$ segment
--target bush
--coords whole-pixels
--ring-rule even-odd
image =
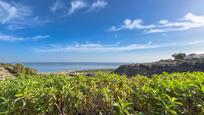
[[[24,65],[20,64],[16,64],[15,66],[14,64],[14,73],[19,74],[25,74],[26,72],[25,73],[25,69]]]
[[[187,56],[186,55],[185,53],[179,53],[177,54],[173,54],[172,57],[177,60],[185,60],[183,59]]]
[[[37,74],[37,70],[32,68],[26,67],[25,66],[25,71],[26,75],[36,75]]]

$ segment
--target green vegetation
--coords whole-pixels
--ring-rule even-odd
[[[57,76],[35,76],[20,75],[14,79],[8,79],[4,81],[0,81],[0,114],[13,114],[17,115],[24,114],[66,114],[70,115],[79,114],[111,114],[130,115],[128,114],[145,115],[156,114],[160,115],[165,114],[169,115],[173,114],[204,115],[204,73],[198,72],[194,72],[192,73],[174,73],[170,74],[164,73],[161,75],[156,75],[149,78],[142,76],[137,76],[129,78],[113,74],[98,74],[94,77],[87,77],[81,76],[77,77]]]

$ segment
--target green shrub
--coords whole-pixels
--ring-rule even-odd
[[[26,75],[36,75],[37,74],[37,70],[32,68],[26,67],[25,66],[25,71]]]
[[[14,67],[14,71],[13,69],[14,73],[19,74],[25,74],[26,73],[24,65],[20,64],[15,64]]]
[[[133,114],[146,115],[157,114],[159,115],[170,114],[204,115],[204,73],[198,72],[194,72],[192,73],[179,73],[156,75],[150,78],[142,76],[137,76],[130,78],[113,74],[97,74],[96,77],[87,77],[81,76],[77,77],[57,76],[48,76],[44,77],[35,75],[33,76],[22,75],[14,79],[8,79],[4,81],[0,81],[0,114],[66,114],[70,115],[75,114],[119,114],[124,115]]]

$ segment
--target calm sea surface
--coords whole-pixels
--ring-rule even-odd
[[[26,66],[31,67],[37,69],[38,69],[39,72],[54,72],[69,71],[69,72],[74,71],[84,70],[97,69],[115,69],[119,67],[121,65],[126,64],[124,63],[81,63],[83,62],[77,63],[73,62],[69,62],[63,63],[65,62],[61,62],[59,63],[22,63]]]

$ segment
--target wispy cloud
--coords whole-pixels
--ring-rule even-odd
[[[34,17],[32,17],[28,19],[23,20],[25,21],[13,23],[7,25],[7,29],[10,30],[16,30],[28,28],[37,26],[41,26],[47,23],[49,23],[52,21],[47,18],[43,18],[38,16]]]
[[[88,11],[88,12],[98,10],[104,8],[108,5],[108,2],[102,0],[98,0],[94,2],[93,2]]]
[[[6,41],[10,42],[19,41],[31,40],[35,41],[45,39],[51,37],[48,35],[38,35],[30,37],[26,37],[16,36],[5,34],[1,34],[0,32],[0,41]]]
[[[30,40],[28,39],[36,41],[48,38],[51,36],[47,35],[36,35],[36,36],[24,38],[25,40],[27,40],[25,39]]]
[[[66,7],[63,1],[62,0],[58,0],[50,7],[50,11],[53,13],[54,13],[59,10],[62,9],[66,9]]]
[[[117,26],[113,26],[107,30],[111,31],[118,31],[127,29],[128,30],[143,30],[147,33],[159,33],[163,32],[176,31],[187,30],[195,28],[204,27],[204,16],[198,16],[191,13],[188,13],[183,17],[174,21],[164,20],[160,20],[157,24],[145,25],[141,19],[132,20],[128,19],[125,20],[121,26],[115,27]]]
[[[6,28],[10,30],[22,29],[38,25],[42,25],[42,24],[50,22],[47,20],[49,19],[42,19],[41,17],[37,16],[33,16],[33,9],[26,5],[20,3],[14,2],[4,1],[0,1],[0,24],[5,25]]]
[[[149,42],[145,44],[135,44],[123,45],[123,46],[119,44],[108,44],[90,43],[80,44],[64,45],[52,45],[40,48],[36,48],[35,51],[40,52],[117,52],[130,51],[139,50],[148,49],[161,48],[168,47],[185,46],[195,45],[197,44],[204,43],[204,39],[203,41],[199,41],[185,42],[180,43],[176,42],[172,43],[154,44],[151,42]]]
[[[19,37],[10,35],[0,34],[0,41],[21,41],[25,39],[23,37]]]
[[[86,12],[88,13],[93,11],[97,11],[101,9],[106,7],[108,4],[108,2],[103,0],[96,0],[92,2],[90,2],[83,0],[71,0],[69,4],[70,4],[69,6],[65,4],[62,0],[56,0],[50,8],[50,11],[53,13],[57,12],[59,9],[64,15],[64,13],[70,15],[71,15],[79,11]]]
[[[27,17],[31,16],[32,12],[32,10],[28,7],[24,5],[16,3],[15,2],[9,3],[5,1],[0,1],[0,22],[3,24],[8,24],[6,23],[13,24],[20,23],[22,21]]]
[[[68,14],[70,15],[81,9],[86,8],[84,7],[88,7],[88,4],[85,2],[81,0],[73,0],[75,1],[71,1],[71,8],[70,6]]]

